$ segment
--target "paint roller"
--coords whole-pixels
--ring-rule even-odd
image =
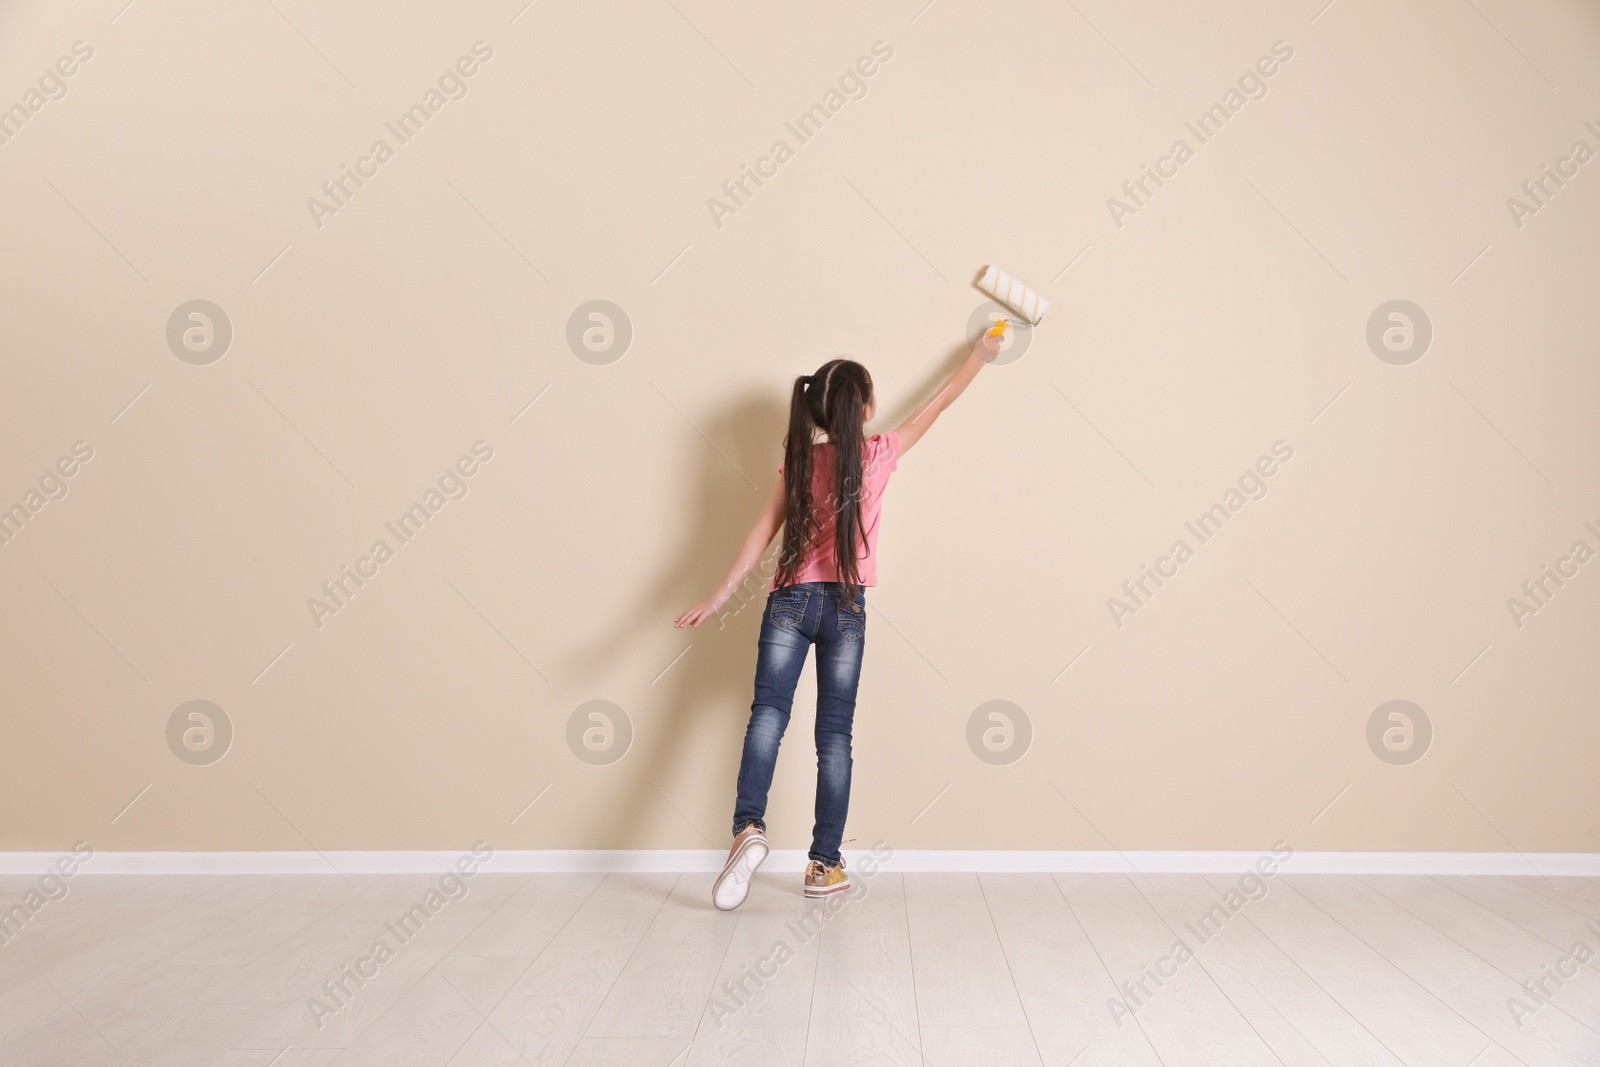
[[[996,301],[1023,316],[1023,320],[1000,318],[989,332],[990,337],[1002,336],[1005,332],[1007,323],[1032,327],[1038,325],[1050,305],[1050,301],[994,265],[989,265],[978,282],[978,287],[993,297]]]

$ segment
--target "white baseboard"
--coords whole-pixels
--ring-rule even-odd
[[[342,874],[441,873],[467,852],[435,851],[97,852],[78,863],[77,874]],[[883,870],[901,872],[1015,873],[1240,873],[1250,867],[1263,853],[1250,851],[996,851],[896,850],[880,863]],[[1600,877],[1600,853],[1353,852],[1297,852],[1278,867],[1283,874],[1400,874]],[[628,872],[716,872],[726,858],[722,852],[703,850],[543,850],[497,851],[479,869],[489,873]],[[44,874],[62,854],[53,852],[0,852],[0,875]],[[773,850],[765,868],[784,873],[804,869],[807,854],[801,850]],[[867,850],[844,850],[848,868],[870,854]]]

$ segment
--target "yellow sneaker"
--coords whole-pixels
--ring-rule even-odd
[[[768,855],[769,847],[763,831],[754,823],[750,823],[736,835],[725,866],[713,885],[713,903],[719,910],[731,910],[740,906],[746,899],[753,874]]]
[[[850,886],[849,878],[844,869],[845,863],[842,855],[839,864],[834,867],[828,867],[817,861],[813,860],[808,863],[804,881],[804,894],[809,897],[823,897],[848,890]]]

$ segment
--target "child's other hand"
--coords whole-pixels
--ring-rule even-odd
[[[696,627],[702,622],[717,613],[725,602],[714,595],[707,598],[675,619],[674,624],[675,628]]]

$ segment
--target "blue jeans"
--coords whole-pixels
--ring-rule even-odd
[[[813,834],[809,858],[836,867],[849,801],[852,764],[852,727],[864,645],[866,618],[864,589],[858,591],[854,604],[844,602],[841,582],[806,582],[770,591],[760,631],[754,695],[738,778],[733,830],[735,834],[752,822],[765,829],[764,815],[780,743],[790,718],[795,689],[812,643],[816,643],[818,702],[815,727],[818,773]]]

